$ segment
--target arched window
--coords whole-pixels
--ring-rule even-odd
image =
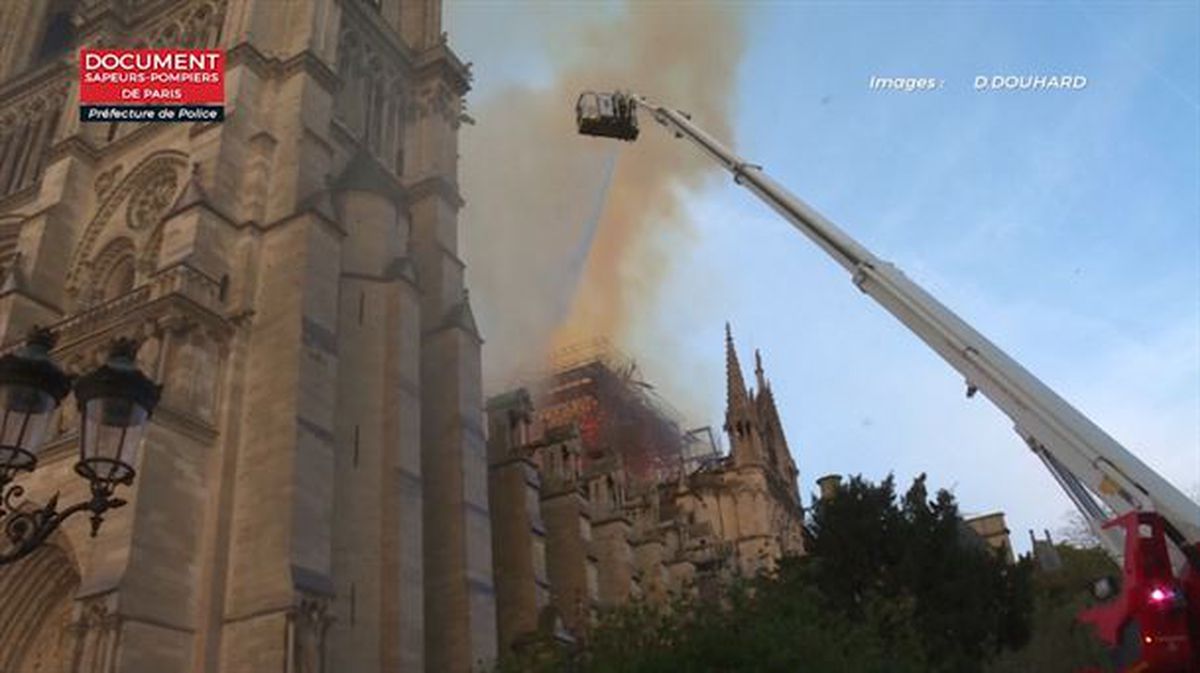
[[[117,260],[108,271],[103,283],[103,288],[101,300],[106,301],[113,299],[126,293],[133,289],[136,277],[134,258],[130,254]]]
[[[83,288],[79,308],[83,308],[118,297],[132,290],[136,283],[137,275],[136,256],[137,250],[130,239],[122,237],[109,242],[93,259],[90,264],[90,282]]]
[[[48,544],[20,563],[0,568],[0,596],[24,596],[25,600],[0,602],[0,670],[23,672],[68,670],[71,658],[71,623],[73,619],[74,596],[80,581],[78,569],[70,553],[57,544]]]

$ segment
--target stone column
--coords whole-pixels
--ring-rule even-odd
[[[487,493],[488,466],[483,429],[480,351],[482,343],[464,286],[464,263],[457,257],[457,210],[464,204],[457,190],[457,135],[462,96],[467,88],[464,66],[441,44],[421,56],[429,67],[421,71],[417,112],[406,131],[406,172],[412,176],[407,195],[412,230],[412,245],[422,292],[421,390],[422,394],[422,470],[424,477],[424,525],[426,632],[426,670],[432,673],[465,673],[478,663],[491,661],[496,651],[495,597],[492,578],[491,537]]]
[[[541,500],[541,513],[546,526],[547,572],[551,588],[551,599],[568,630],[577,635],[581,634],[586,628],[597,597],[589,580],[589,570],[596,562],[589,554],[592,527],[586,500],[576,487],[567,486],[544,491]]]

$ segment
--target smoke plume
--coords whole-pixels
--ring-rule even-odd
[[[633,145],[576,135],[573,107],[579,92],[621,89],[641,93],[688,112],[715,136],[728,141],[732,136],[731,109],[738,65],[744,48],[741,10],[733,3],[631,2],[613,15],[546,38],[554,71],[546,87],[505,89],[471,104],[478,125],[464,129],[461,171],[467,207],[463,214],[465,243],[476,308],[485,338],[485,388],[489,394],[541,369],[555,348],[603,336],[618,345],[645,312],[653,309],[657,288],[691,233],[685,215],[687,194],[716,174],[715,167],[694,148],[669,138],[645,112],[640,115],[643,136]]]

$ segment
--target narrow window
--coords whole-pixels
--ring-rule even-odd
[[[68,50],[74,40],[74,31],[71,21],[69,10],[59,10],[50,16],[47,22],[37,54],[37,60],[40,61],[58,56]]]
[[[119,260],[109,271],[103,288],[103,300],[113,299],[126,293],[133,289],[135,282],[135,266],[132,256],[126,256]]]
[[[363,324],[365,308],[365,291],[360,291],[358,306],[358,324],[361,325]]]
[[[353,466],[357,468],[359,461],[360,430],[358,425],[356,424],[354,434],[353,461]]]

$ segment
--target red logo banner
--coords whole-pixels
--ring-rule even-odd
[[[80,49],[80,105],[222,105],[225,99],[224,84],[225,55],[223,50],[167,49]]]

